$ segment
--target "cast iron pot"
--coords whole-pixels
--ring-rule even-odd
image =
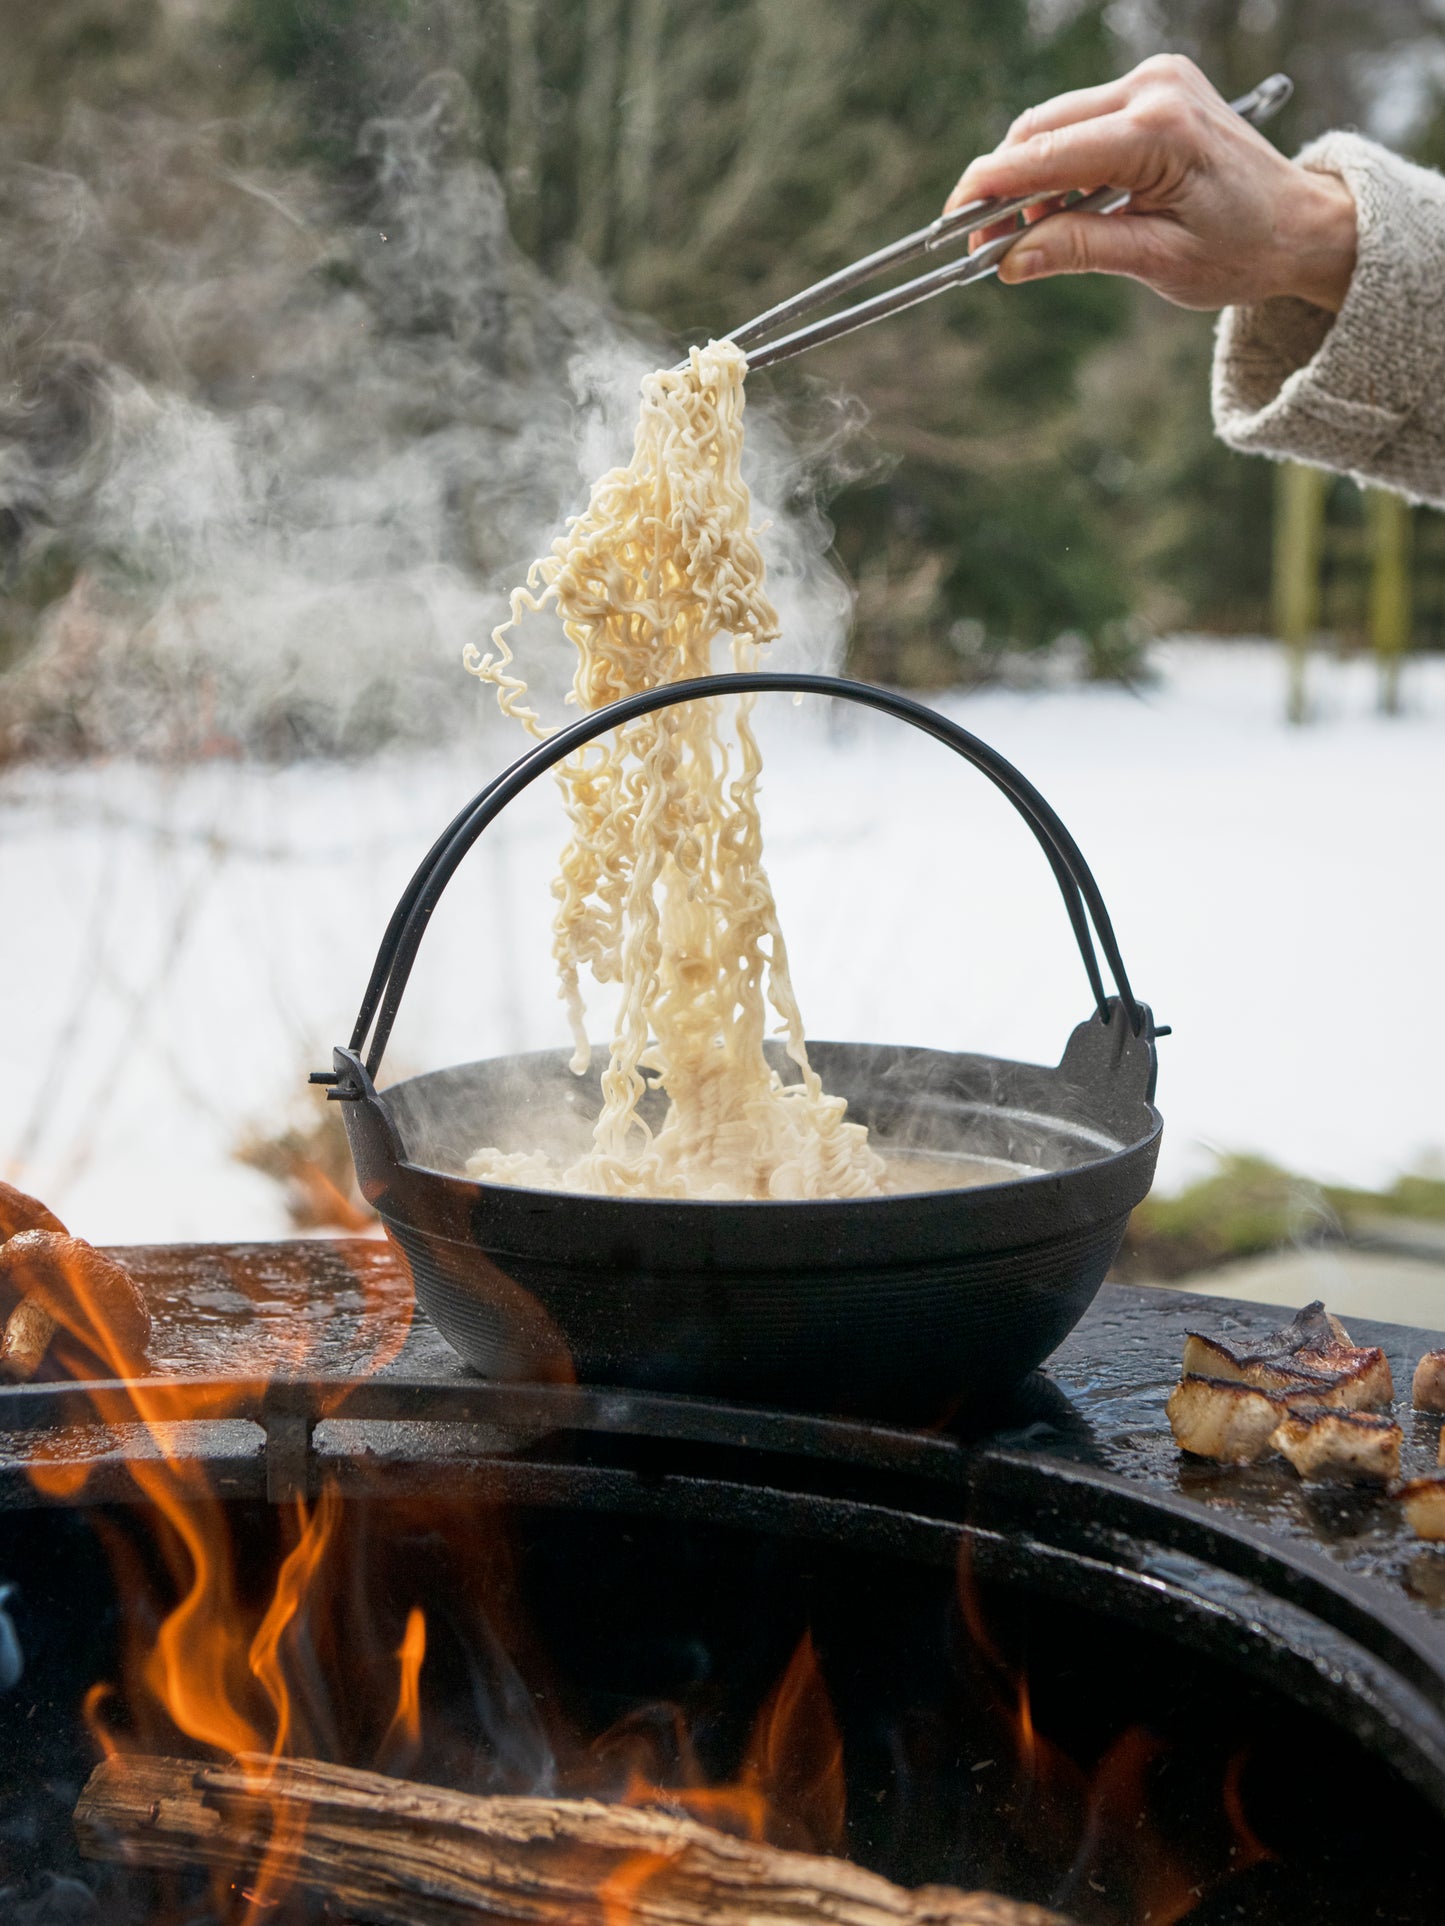
[[[981,1414],[1047,1356],[1086,1311],[1116,1254],[1130,1212],[1150,1188],[1160,1140],[1153,1016],[1132,993],[1101,894],[1073,839],[1040,794],[1000,755],[949,719],[902,695],[835,678],[749,672],[668,685],[594,712],[522,757],[461,810],[415,873],[387,929],[351,1040],[316,1077],[341,1102],[360,1185],[409,1263],[420,1305],[461,1355],[485,1375],[513,1379],[567,1379],[921,1423]],[[827,1089],[885,1141],[1026,1165],[1033,1174],[973,1187],[850,1200],[731,1202],[606,1197],[474,1181],[461,1172],[478,1145],[530,1149],[546,1123],[584,1135],[600,1100],[596,1076],[574,1078],[564,1050],[455,1066],[377,1090],[375,1079],[423,932],[448,881],[484,828],[530,783],[583,744],[636,717],[697,697],[767,691],[826,695],[873,707],[930,734],[980,769],[1020,809],[1057,877],[1096,1003],[1053,1067],[909,1046],[809,1041],[809,1053]],[[1089,923],[1116,984],[1106,994]]]

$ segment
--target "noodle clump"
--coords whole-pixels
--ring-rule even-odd
[[[752,696],[740,697],[730,742],[716,700],[691,701],[629,723],[558,765],[571,831],[555,884],[554,954],[576,1046],[571,1068],[581,1075],[590,1063],[580,972],[621,989],[592,1148],[565,1171],[543,1153],[476,1152],[466,1171],[489,1181],[634,1196],[768,1199],[864,1196],[884,1190],[883,1162],[811,1068],[763,854],[757,795],[762,760],[751,724]],[[714,638],[728,636],[734,670],[752,669],[778,633],[741,470],[745,355],[726,341],[692,349],[686,369],[647,376],[631,461],[598,479],[586,506],[512,594],[510,618],[493,632],[491,654],[467,649],[467,669],[496,686],[500,707],[539,739],[548,733],[531,707],[508,640],[526,613],[554,607],[578,656],[570,700],[586,712],[624,696],[709,672]],[[763,1054],[770,1004],[800,1079],[785,1084]],[[638,1110],[651,1078],[663,1085],[670,1107],[655,1133]]]

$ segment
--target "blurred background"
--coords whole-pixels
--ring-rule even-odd
[[[304,1077],[345,1035],[391,902],[442,821],[521,745],[458,666],[595,474],[625,450],[640,373],[935,214],[962,167],[1032,101],[1107,77],[1160,47],[1189,52],[1226,94],[1283,67],[1297,95],[1270,133],[1287,152],[1326,127],[1356,125],[1426,163],[1445,161],[1445,9],[1438,0],[59,0],[55,0],[8,10],[0,99],[0,1091],[0,1174],[37,1192],[93,1240],[266,1235],[364,1224],[333,1121],[304,1096]],[[945,297],[749,385],[749,462],[791,661],[925,691],[1017,759],[1061,811],[1097,868],[1138,984],[1177,1033],[1164,1047],[1162,1195],[1136,1229],[1132,1275],[1186,1277],[1285,1247],[1258,1290],[1312,1294],[1323,1262],[1385,1314],[1445,1320],[1445,1054],[1436,1007],[1445,927],[1438,848],[1445,807],[1445,519],[1304,471],[1231,455],[1213,439],[1207,398],[1212,322],[1100,278]],[[1026,838],[974,784],[886,728],[805,708],[768,720],[768,850],[810,1029],[1054,1057],[1088,1005],[1065,925]],[[563,828],[555,801],[539,796],[496,832],[439,922],[396,1043],[393,1072],[562,1039],[547,950],[548,882]],[[569,670],[554,640],[531,667],[554,692]]]

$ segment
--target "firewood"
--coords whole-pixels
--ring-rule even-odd
[[[910,1893],[844,1860],[759,1846],[662,1810],[553,1798],[472,1796],[319,1762],[242,1759],[229,1766],[139,1755],[114,1757],[96,1768],[75,1809],[75,1830],[83,1855],[160,1869],[203,1865],[254,1874],[272,1837],[282,1840],[287,1879],[328,1898],[338,1915],[374,1926],[469,1926],[481,1919],[523,1922],[528,1926],[603,1926],[624,1916],[634,1926],[1066,1926],[1056,1913],[989,1894],[926,1886]]]

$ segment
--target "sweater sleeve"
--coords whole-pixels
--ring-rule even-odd
[[[1344,303],[1337,317],[1291,296],[1225,310],[1217,332],[1212,390],[1215,423],[1220,436],[1235,449],[1327,467],[1436,505],[1445,507],[1445,177],[1401,159],[1361,136],[1335,132],[1311,144],[1299,155],[1301,165],[1341,176],[1356,199],[1358,222],[1358,259]]]

